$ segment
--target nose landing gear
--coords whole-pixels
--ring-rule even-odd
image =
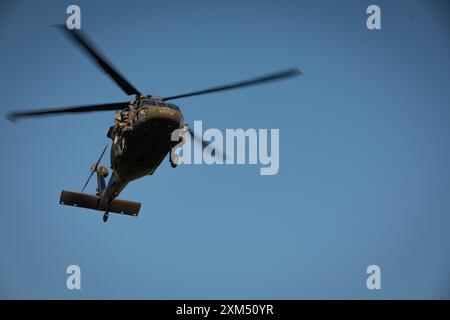
[[[169,158],[170,164],[172,168],[176,168],[178,164],[178,160],[179,158],[177,154],[175,154],[175,151],[179,148],[180,148],[185,144],[186,140],[185,138],[188,132],[188,126],[186,125],[182,125],[184,126],[180,129],[182,130],[178,129],[176,134],[172,133],[172,136],[173,146],[170,151],[169,156]]]
[[[169,155],[170,160],[170,164],[172,168],[176,168],[178,163],[178,156],[174,154],[173,155],[171,150],[170,152],[170,157]]]
[[[103,221],[106,222],[107,222],[109,215],[108,211],[107,213],[106,211],[103,215]]]

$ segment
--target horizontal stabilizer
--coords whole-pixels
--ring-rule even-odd
[[[106,208],[99,207],[99,196],[81,193],[62,190],[60,198],[60,204],[91,209],[96,210],[102,211],[106,211]],[[137,216],[142,203],[116,199],[111,201],[108,212],[123,214],[133,216]]]

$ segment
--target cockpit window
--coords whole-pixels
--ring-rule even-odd
[[[170,103],[156,102],[158,101],[148,100],[142,100],[141,102],[141,106],[161,106],[159,107],[170,108],[179,111],[179,107],[176,105]]]
[[[151,100],[142,100],[141,102],[141,106],[151,106],[156,104]]]

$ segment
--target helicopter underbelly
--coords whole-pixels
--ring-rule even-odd
[[[181,113],[173,109],[157,107],[147,107],[140,110],[133,124],[133,128],[123,141],[124,145],[122,154],[115,162],[114,169],[121,178],[125,180],[133,180],[153,173],[170,150],[172,146],[171,135],[174,130],[180,128],[181,124]]]

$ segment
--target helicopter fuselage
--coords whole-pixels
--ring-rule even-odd
[[[152,174],[176,143],[171,139],[173,131],[183,126],[183,116],[177,105],[158,102],[149,100],[145,100],[116,116],[115,123],[109,130],[108,135],[113,141],[111,149],[111,167],[113,171],[107,186],[100,194],[101,202],[104,206],[116,197],[130,181]]]

